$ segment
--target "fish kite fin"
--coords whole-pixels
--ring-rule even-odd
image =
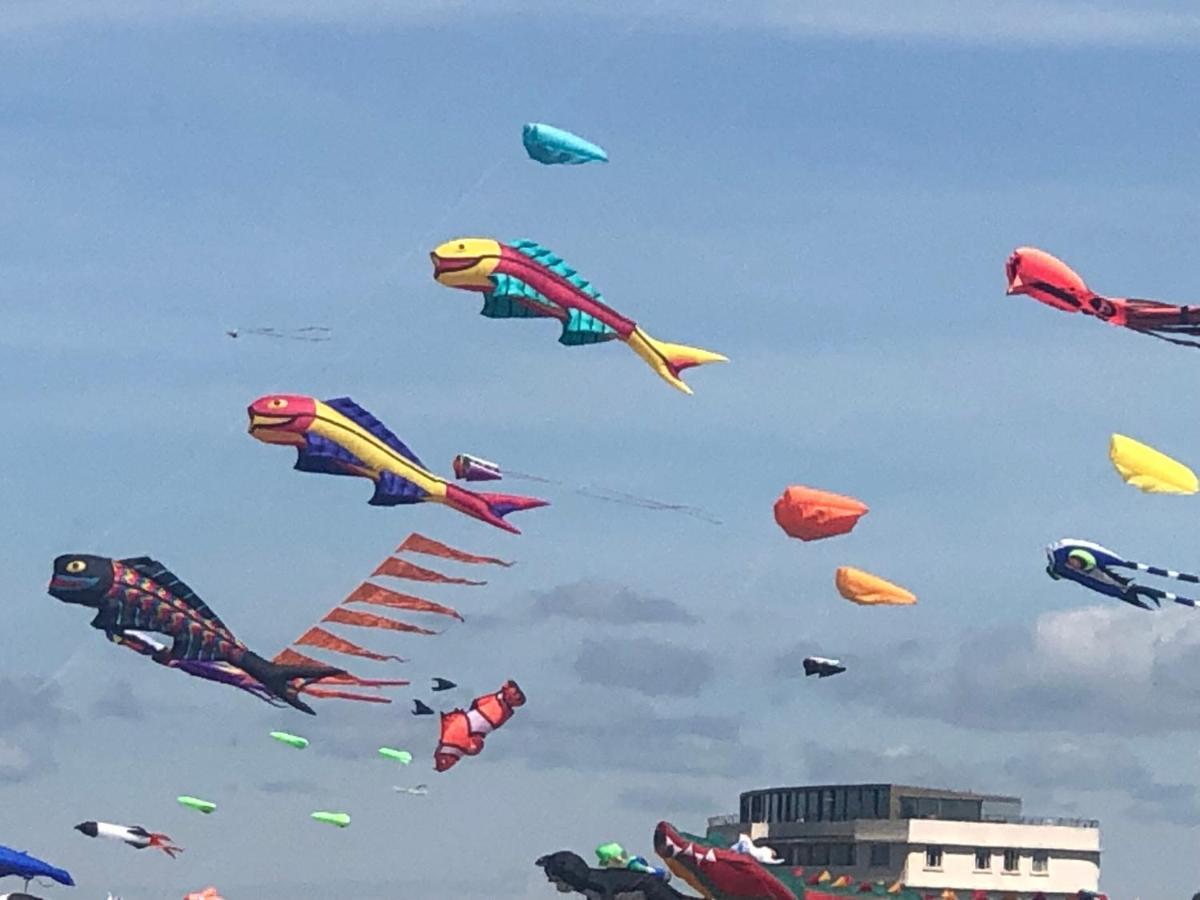
[[[326,405],[343,415],[383,442],[406,459],[423,469],[427,468],[410,448],[405,444],[379,420],[349,397],[341,397],[325,401]]]
[[[480,314],[486,317],[499,319],[506,318],[534,318],[538,317],[561,318],[564,312],[537,290],[518,278],[507,275],[493,275],[491,278],[494,288],[484,294],[484,304]]]
[[[520,534],[519,530],[504,520],[504,517],[513,512],[536,508],[549,505],[548,501],[526,496],[469,491],[448,482],[445,502],[452,507],[473,517],[515,534]]]
[[[251,652],[246,652],[240,664],[245,672],[255,679],[271,694],[297,709],[310,715],[315,715],[315,711],[299,698],[300,691],[310,683],[325,678],[348,675],[345,670],[330,666],[292,665],[281,665],[262,658]]]
[[[169,836],[161,833],[149,833],[148,836],[150,840],[148,847],[160,849],[168,855],[172,859],[176,858],[176,854],[184,851],[184,848],[173,845],[172,840]]]
[[[568,311],[568,317],[563,326],[563,330],[558,341],[566,346],[577,346],[605,342],[619,337],[618,333],[611,326],[607,325],[589,314],[573,308]]]
[[[709,363],[728,361],[727,357],[715,352],[689,346],[660,341],[650,337],[640,327],[635,327],[627,339],[630,346],[640,356],[666,381],[674,387],[687,394],[693,394],[692,390],[680,377],[680,373],[685,369]]]
[[[377,476],[375,491],[368,502],[370,505],[383,506],[390,506],[421,503],[427,499],[428,493],[416,484],[390,472],[382,472]]]

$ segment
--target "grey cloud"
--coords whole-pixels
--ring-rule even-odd
[[[636,811],[650,813],[661,819],[670,819],[677,815],[707,816],[724,807],[712,795],[698,791],[655,785],[651,786],[624,789],[618,794],[617,801],[619,806]]]
[[[894,713],[982,730],[1018,732],[1071,731],[1084,734],[1190,732],[1200,728],[1200,692],[1193,674],[1200,661],[1200,617],[1184,617],[1112,607],[1087,607],[1043,614],[1031,626],[998,628],[931,643],[907,641],[885,654],[863,659],[856,666],[858,677],[840,687],[856,700]]]
[[[531,612],[533,618],[556,617],[587,621],[627,625],[632,624],[695,624],[699,619],[671,599],[643,595],[627,587],[601,581],[581,581],[534,593]]]
[[[0,782],[13,783],[25,781],[56,768],[52,737],[67,720],[74,717],[61,706],[62,692],[58,685],[53,683],[40,683],[35,679],[2,678],[0,682]]]
[[[115,718],[130,721],[140,721],[145,719],[146,714],[142,704],[136,695],[133,685],[126,680],[119,680],[105,685],[101,694],[92,701],[90,709],[93,714],[102,718]]]
[[[317,786],[311,781],[300,779],[282,779],[259,783],[257,787],[261,792],[276,795],[310,795],[316,792]]]
[[[575,670],[583,683],[600,685],[626,687],[651,697],[698,697],[704,684],[711,680],[714,670],[706,652],[644,638],[623,637],[600,640],[585,639],[576,658]]]

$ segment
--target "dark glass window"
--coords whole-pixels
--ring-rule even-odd
[[[810,790],[806,792],[806,821],[819,821],[820,817],[819,792],[815,790]]]
[[[991,869],[991,850],[984,848],[980,848],[975,850],[974,854],[975,860],[974,866],[976,871],[986,871]]]
[[[750,798],[743,796],[740,801],[739,820],[744,823],[750,821]]]
[[[830,865],[830,844],[813,844],[811,847],[811,857],[810,864],[815,865]]]
[[[1004,851],[1004,872],[1019,872],[1020,855],[1019,850],[1009,849]]]
[[[835,789],[833,792],[833,804],[831,817],[831,821],[841,821],[845,819],[846,789]]]
[[[917,818],[937,818],[939,810],[939,801],[935,798],[927,798],[923,797],[917,799]]]
[[[900,818],[913,818],[917,817],[917,798],[901,796],[900,801]]]
[[[833,821],[834,796],[834,789],[825,789],[821,791],[821,800],[820,821]]]
[[[980,802],[975,800],[966,800],[946,799],[941,801],[940,818],[959,821],[980,821]]]
[[[890,845],[885,843],[872,843],[870,846],[870,865],[873,867],[886,867],[890,866]]]
[[[847,790],[846,818],[852,820],[863,817],[863,806],[862,797],[864,790],[860,788],[851,788]]]
[[[943,849],[939,846],[927,846],[925,852],[925,864],[926,868],[937,869],[941,869],[943,861]]]
[[[755,822],[759,822],[763,821],[763,798],[761,794],[756,794],[751,796],[750,801],[750,806],[751,810],[750,821]]]
[[[890,788],[880,788],[875,791],[876,813],[878,818],[887,819],[891,818],[890,803],[891,797]]]
[[[831,844],[830,864],[837,866],[851,866],[855,864],[854,844]]]

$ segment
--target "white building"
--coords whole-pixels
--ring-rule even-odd
[[[969,900],[975,890],[1011,900],[1074,900],[1080,891],[1098,891],[1101,846],[1098,822],[1090,820],[1030,819],[1021,817],[1021,799],[888,784],[824,785],[762,789],[742,793],[739,815],[710,818],[708,838],[730,844],[743,832],[762,845],[771,847],[790,865],[849,874],[857,880],[900,880],[905,886],[939,892],[948,889]]]

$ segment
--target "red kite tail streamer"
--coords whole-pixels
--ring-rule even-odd
[[[395,553],[410,552],[424,554],[471,564],[492,564],[510,568],[514,563],[493,557],[475,555],[451,547],[447,545],[417,533],[411,533],[396,550]]]
[[[388,680],[364,679],[348,673],[342,675],[329,676],[313,683],[330,684],[353,685],[364,687],[377,687],[406,686],[412,683],[407,680]],[[282,665],[322,666],[320,662],[312,658],[294,651],[289,648],[277,655],[273,661]]]
[[[303,692],[314,697],[325,699],[344,699],[362,702],[381,703],[388,704],[392,702],[390,698],[374,695],[358,694],[346,691],[322,689],[318,687],[310,686]]]
[[[375,576],[386,576],[431,583],[456,584],[478,586],[484,585],[488,582],[470,580],[447,576],[432,570],[421,567],[395,557],[389,557],[371,574]]]
[[[358,587],[343,601],[343,605],[351,603],[364,603],[417,612],[431,613],[449,616],[464,622],[463,617],[455,609],[427,600],[364,582]]]
[[[385,661],[392,660],[400,662],[406,662],[403,658],[393,655],[385,655],[376,653],[337,636],[326,630],[318,627],[312,627],[293,643],[298,646],[310,646],[377,661]],[[322,621],[330,621],[328,617]]]
[[[324,622],[377,628],[424,635],[436,635],[438,632],[385,617],[336,607],[322,621]]]

